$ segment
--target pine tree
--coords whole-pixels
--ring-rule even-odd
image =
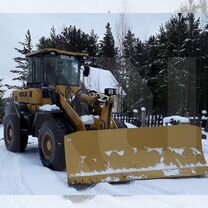
[[[116,67],[117,69],[116,56],[116,51],[114,38],[112,33],[112,29],[111,28],[110,23],[107,23],[106,28],[105,26],[106,31],[103,38],[100,42],[99,47],[98,57],[99,57],[97,61],[98,65],[102,68],[109,70],[115,75],[117,74]]]
[[[111,71],[114,75],[115,76],[117,76],[117,67],[116,52],[115,43],[113,35],[111,30],[110,23],[107,23],[106,28],[105,26],[106,31],[102,40],[100,41],[98,49],[97,58],[96,62],[98,66],[104,69]]]
[[[14,61],[15,61],[17,65],[16,64],[16,69],[9,71],[11,72],[17,75],[15,76],[17,77],[13,78],[14,81],[17,80],[21,82],[24,85],[27,79],[28,71],[28,66],[29,66],[27,58],[25,57],[25,53],[26,54],[32,51],[32,41],[30,31],[28,30],[25,35],[25,42],[19,42],[19,43],[21,46],[21,48],[15,48],[16,51],[22,55],[15,58],[14,57]],[[13,86],[7,86],[10,88]]]
[[[186,40],[187,36],[188,29],[187,26],[187,20],[185,16],[183,14],[179,13],[179,14],[172,17],[170,19],[165,25],[165,29],[167,34],[168,40],[168,57],[184,57],[185,55],[184,53],[185,51],[183,43]]]
[[[50,48],[54,48],[62,50],[78,52],[85,52],[89,53],[89,56],[95,56],[97,52],[97,43],[98,37],[93,31],[89,34],[88,34],[84,32],[80,29],[75,26],[70,26],[68,27],[64,27],[61,33],[57,34],[54,27],[51,28],[50,36],[46,38],[47,37],[42,37],[39,39],[39,43],[36,45],[38,49]]]
[[[131,64],[135,64],[134,56],[135,54],[135,48],[137,43],[136,42],[135,34],[133,33],[129,30],[128,31],[125,37],[123,44],[123,48],[124,58],[126,59],[128,59],[133,63]]]
[[[159,43],[160,51],[159,56],[163,55],[160,59],[163,63],[163,70],[159,75],[165,78],[162,87],[168,83],[168,89],[166,90],[168,94],[168,99],[167,108],[170,114],[177,113],[186,116],[191,110],[194,114],[194,107],[193,103],[195,103],[196,97],[194,97],[194,86],[196,87],[195,79],[196,79],[194,70],[193,66],[197,64],[192,62],[195,60],[192,58],[198,56],[200,52],[199,41],[200,32],[199,25],[199,20],[195,20],[194,14],[189,14],[186,16],[180,13],[173,17],[165,24],[165,28],[164,32],[160,34],[159,40],[161,40],[162,36],[164,41],[163,45],[166,46],[161,48],[161,43]],[[166,57],[166,61],[161,59],[162,57]],[[165,71],[167,67],[167,72],[163,72]],[[191,97],[193,98],[191,101]]]
[[[50,44],[49,45],[49,41],[47,37],[46,39],[44,36],[40,38],[38,44],[35,46],[40,50],[46,48],[48,48]]]
[[[87,44],[86,49],[87,47],[87,52],[88,52],[90,57],[96,57],[98,50],[98,44],[97,46],[98,37],[95,33],[94,30],[92,30],[89,35],[88,38]]]
[[[123,77],[125,85],[124,84],[124,89],[127,95],[126,94],[125,101],[125,110],[128,110],[132,112],[133,108],[139,109],[144,106],[146,106],[150,112],[152,108],[151,103],[152,98],[152,94],[150,90],[147,85],[146,74],[145,67],[144,67],[146,59],[145,54],[146,56],[144,45],[138,38],[136,38],[134,33],[133,33],[129,30],[126,35],[123,44],[123,52],[125,63],[125,76]]]
[[[208,84],[207,86],[208,80],[208,38],[208,23],[203,29],[200,34],[200,39],[199,43],[200,47],[200,57],[197,63],[197,106],[198,112],[201,112],[201,110],[208,109]]]
[[[50,32],[50,36],[47,38],[44,37],[44,36],[39,39],[39,43],[36,45],[39,50],[46,48],[52,48],[61,49],[59,37],[56,33],[55,27],[53,25]]]
[[[122,83],[122,87],[126,93],[126,95],[124,101],[124,111],[132,110],[132,105],[133,105],[135,101],[133,95],[133,93],[135,86],[134,80],[133,79],[137,76],[134,76],[137,70],[136,69],[134,55],[135,55],[135,51],[136,41],[135,34],[128,30],[123,42],[123,55],[121,64],[122,64],[121,68],[122,70],[120,73],[120,82]]]
[[[103,40],[99,43],[101,43],[101,53],[103,57],[108,57],[113,58],[115,56],[116,52],[115,47],[115,43],[113,35],[111,29],[109,21],[106,26],[106,34],[105,32]]]

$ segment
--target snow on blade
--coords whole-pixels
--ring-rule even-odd
[[[83,115],[85,116],[81,116],[81,118],[82,122],[86,125],[93,125],[94,123],[94,119],[93,115]]]
[[[145,179],[145,176],[144,175],[138,176],[132,176],[131,175],[127,176],[127,179],[130,180],[138,180]]]
[[[181,167],[188,168],[202,167],[207,167],[207,164],[202,164],[199,162],[196,164],[187,164]]]
[[[200,155],[201,155],[201,152],[195,148],[190,148],[195,156]]]
[[[106,151],[105,154],[110,157],[113,152],[114,151]]]
[[[82,164],[84,164],[84,160],[86,159],[86,156],[80,156],[81,158],[80,166]]]
[[[85,172],[81,171],[81,172],[70,176],[74,177],[93,176],[101,175],[118,174],[123,173],[121,174],[126,174],[136,172],[143,172],[148,171],[146,172],[153,171],[161,171],[163,172],[165,176],[170,176],[170,174],[176,174],[178,169],[192,168],[207,167],[207,164],[203,164],[199,163],[195,164],[188,164],[178,167],[175,165],[171,164],[167,165],[163,162],[163,158],[161,158],[161,161],[154,166],[150,166],[145,168],[138,168],[118,169],[114,170],[114,169],[108,167],[106,170],[102,171]]]
[[[155,151],[159,153],[161,156],[162,154],[163,148],[151,148],[145,147],[146,151],[149,152]]]
[[[51,111],[60,110],[60,108],[54,104],[55,105],[51,105],[47,104],[45,105],[44,105],[40,107],[39,108],[40,111],[46,111],[50,112]]]
[[[136,154],[138,151],[139,150],[135,147],[136,148],[132,148],[134,153]]]
[[[164,175],[167,176],[175,176],[180,175],[180,173],[179,169],[166,169],[168,170],[163,170]]]
[[[106,151],[105,154],[110,157],[112,154],[113,153],[115,153],[119,155],[119,156],[123,156],[125,152],[124,150],[119,151],[113,150],[109,150],[111,151]]]
[[[169,147],[168,149],[173,152],[174,152],[179,155],[182,156],[184,152],[184,148],[171,148]]]
[[[126,151],[121,150],[123,151],[115,151],[119,156],[123,156],[125,152]]]
[[[179,166],[181,167],[182,166],[178,159],[175,160],[177,161]]]
[[[102,182],[119,182],[120,180],[120,178],[118,177],[112,177],[108,176],[108,177],[102,180]]]
[[[95,158],[91,159],[95,162],[97,162],[97,159]]]
[[[192,174],[196,174],[196,171],[192,170]]]

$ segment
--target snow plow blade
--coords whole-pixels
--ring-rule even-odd
[[[70,184],[92,184],[100,182],[107,182],[111,183],[116,182],[122,182],[140,179],[169,178],[183,177],[205,175],[208,173],[208,167],[202,151],[201,134],[201,128],[189,125],[183,125],[179,126],[147,128],[123,129],[88,131],[82,131],[71,134],[65,136],[65,151],[68,182]]]

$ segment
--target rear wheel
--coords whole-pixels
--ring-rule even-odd
[[[57,170],[60,171],[64,169],[65,169],[66,165],[65,164],[65,160],[64,141],[65,131],[62,129],[58,122],[54,121],[47,121],[42,124],[42,125],[39,132],[38,139],[38,145],[40,158],[44,166],[45,166],[53,170]]]
[[[20,124],[20,120],[17,115],[8,115],[5,120],[4,125],[4,138],[6,149],[12,152],[24,152],[26,148],[28,141],[28,135],[21,132]]]

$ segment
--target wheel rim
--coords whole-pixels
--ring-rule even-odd
[[[43,137],[42,144],[42,151],[44,156],[46,160],[50,160],[52,158],[54,145],[53,144],[53,137],[51,135],[47,134]]]
[[[7,134],[6,139],[8,144],[11,144],[13,142],[14,130],[12,125],[10,123],[7,128]]]

